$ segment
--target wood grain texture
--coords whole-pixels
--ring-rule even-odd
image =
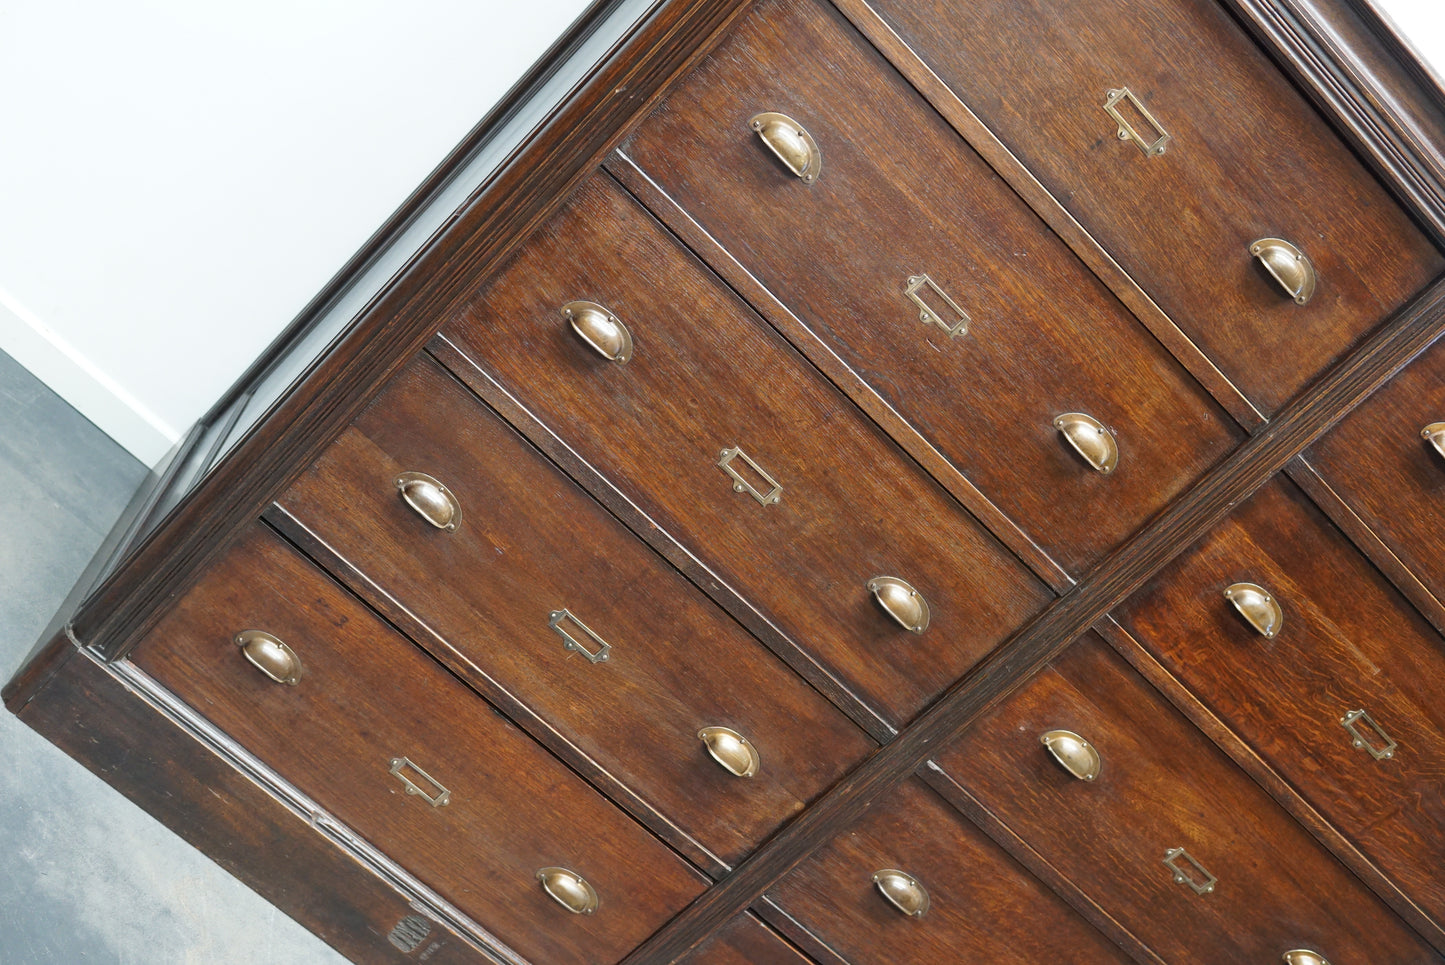
[[[865,0],[831,0],[834,6],[864,35],[1050,228],[1241,426],[1251,430],[1266,421],[1259,411],[1118,263],[1115,259],[1009,149]]]
[[[1074,584],[1068,573],[913,426],[871,385],[825,344],[775,295],[620,150],[609,155],[604,167],[627,191],[660,220],[712,270],[886,432],[895,442],[1026,565],[1038,578],[1060,593]]]
[[[1275,56],[1281,65],[1380,174],[1386,183],[1440,244],[1445,238],[1445,97],[1432,73],[1418,63],[1412,49],[1367,1],[1360,0],[1224,0]]]
[[[1206,948],[1211,960],[1270,961],[1291,948],[1313,948],[1332,960],[1413,963],[1432,955],[1425,944],[1099,639],[1089,634],[936,757],[943,770],[1168,961],[1188,960]],[[1090,782],[1074,778],[1054,760],[1040,742],[1041,734],[1060,728],[1086,738],[1103,759],[1099,776]],[[1201,896],[1177,882],[1162,860],[1167,849],[1183,848],[1219,879],[1212,893]]]
[[[1089,877],[1080,882],[1070,878],[968,791],[961,786],[933,760],[917,770],[916,776],[956,811],[974,824],[1030,873],[1046,885],[1076,912],[1100,931],[1130,958],[1141,965],[1165,965],[1165,960],[1161,958],[1115,916],[1101,906],[1082,886],[1093,886]]]
[[[166,601],[182,591],[202,568],[347,426],[373,392],[427,341],[450,306],[466,299],[479,283],[610,149],[629,120],[645,109],[671,77],[708,51],[710,41],[747,0],[674,0],[647,17],[581,85],[575,94],[541,123],[537,134],[509,158],[431,243],[358,317],[339,344],[317,361],[259,425],[211,472],[206,485],[188,497],[129,557],[82,608],[74,620],[79,637],[114,658],[124,654],[158,618]]]
[[[382,881],[321,836],[252,781],[170,723],[135,694],[120,687],[105,671],[70,647],[72,656],[51,680],[42,699],[32,701],[18,711],[20,719],[295,920],[358,965],[397,965],[417,961],[386,940],[401,919],[416,914],[409,898]],[[436,924],[421,949],[436,965],[479,965],[496,961]]]
[[[739,916],[721,929],[707,942],[684,960],[682,965],[810,965],[809,959],[769,929],[750,913]]]
[[[1445,346],[1444,341],[1430,348],[1305,453],[1309,464],[1420,581],[1437,601],[1445,598],[1445,533],[1440,526],[1441,502],[1445,495],[1445,461],[1419,433],[1426,425],[1445,420]]]
[[[908,731],[866,760],[831,792],[779,833],[748,862],[685,909],[625,960],[630,965],[670,962],[693,945],[713,927],[745,908],[820,843],[854,820],[903,775],[923,765],[935,748],[958,738],[977,717],[1024,682],[1150,578],[1183,547],[1200,538],[1290,460],[1437,337],[1445,323],[1445,286],[1437,282],[1367,341],[1360,351],[1337,365],[1145,528],[1002,646],[909,727]]]
[[[1445,931],[1403,890],[1398,882],[1388,876],[1333,824],[1302,796],[1297,788],[1280,776],[1258,752],[1235,733],[1156,658],[1111,617],[1095,625],[1094,630],[1103,638],[1143,677],[1266,791],[1283,808],[1367,886],[1438,950],[1445,954]]]
[[[1365,521],[1358,511],[1343,498],[1340,493],[1319,475],[1303,454],[1287,466],[1285,472],[1354,544],[1437,629],[1445,632],[1445,605],[1400,558],[1398,554]]]
[[[259,525],[218,562],[134,653],[138,665],[300,789],[527,959],[561,962],[614,962],[703,889],[698,875],[423,655]],[[265,629],[293,647],[306,670],[295,687],[273,683],[244,661],[232,637],[247,628]],[[593,915],[572,915],[547,896],[533,875],[545,866],[564,866],[587,878],[601,897],[601,908]],[[451,802],[437,808],[409,792],[388,767],[403,757],[451,792]],[[408,768],[410,779],[425,786],[427,781]]]
[[[674,87],[621,149],[807,325],[818,341],[800,346],[811,356],[834,351],[1069,572],[1078,574],[1113,548],[1238,442],[1241,434],[1171,357],[1005,184],[836,12],[821,2],[769,0],[747,14],[709,60]],[[765,108],[797,118],[817,141],[824,161],[818,182],[808,185],[792,175],[748,128],[748,118]],[[1120,450],[1118,469],[1106,476],[1091,469],[1053,426],[1055,416],[1077,410],[1108,425]],[[955,336],[919,319],[920,309],[904,294],[910,278],[926,272],[970,317],[967,334]],[[935,293],[926,299],[954,318]]]
[[[839,953],[766,896],[756,902],[750,912],[757,915],[804,952],[810,960],[821,965],[850,965]]]
[[[834,782],[875,745],[555,469],[425,355],[400,375],[328,452],[279,498],[280,506],[440,637],[475,677],[519,701],[724,861],[732,864]],[[391,481],[403,470],[423,471],[444,482],[462,505],[461,524],[450,534],[433,528],[403,502]],[[697,732],[707,726],[728,726],[750,739],[762,758],[761,771],[751,779],[734,778],[709,758]],[[564,607],[611,645],[607,661],[595,664],[565,649],[548,616]],[[572,624],[569,631],[591,649],[599,647]]]
[[[755,932],[739,946],[708,944],[709,937],[745,907],[759,905],[759,896],[793,868],[807,867],[822,843],[845,831],[853,821],[871,819],[870,807],[885,799],[892,788],[936,752],[941,743],[959,737],[972,721],[1032,674],[1125,595],[1145,583],[1179,546],[1199,537],[1335,419],[1383,381],[1440,330],[1441,291],[1434,289],[1388,325],[1377,339],[1364,335],[1380,318],[1379,312],[1348,333],[1350,344],[1364,343],[1363,351],[1279,410],[1276,420],[1215,469],[1206,473],[1199,487],[1165,509],[1115,555],[1105,557],[1097,571],[1084,576],[1078,588],[1031,621],[1005,645],[982,659],[962,682],[948,689],[948,695],[923,713],[896,742],[876,752],[805,813],[780,829],[755,857],[701,897],[626,960],[632,962],[673,961],[689,948],[723,956],[719,961],[770,961],[778,946],[754,944]],[[105,599],[89,608],[81,624],[102,634],[86,638],[114,645],[111,652],[121,652],[152,622],[152,611],[177,594],[204,560],[226,543],[234,532],[275,492],[345,426],[378,384],[396,372],[436,319],[452,317],[475,286],[508,255],[516,241],[551,210],[555,202],[541,187],[550,178],[554,190],[565,191],[616,138],[616,130],[637,106],[654,100],[662,75],[687,60],[694,41],[704,48],[715,27],[727,20],[741,3],[693,4],[679,14],[674,6],[645,28],[665,49],[641,75],[628,74],[626,68],[607,68],[585,92],[602,127],[572,137],[553,127],[551,147],[594,149],[580,167],[572,157],[556,167],[534,168],[536,180],[512,167],[499,178],[500,192],[515,191],[521,213],[514,213],[502,202],[492,211],[482,202],[462,219],[466,226],[449,231],[423,260],[442,277],[409,276],[373,310],[390,313],[380,322],[377,315],[366,316],[348,345],[313,370],[310,381],[278,411],[278,418],[247,442],[246,456],[258,465],[222,467],[226,485],[236,487],[243,508],[233,512],[222,496],[209,492],[183,507],[177,517],[197,532],[181,532],[175,519],[154,544],[144,547],[137,558],[161,565],[162,573],[133,569],[102,592]],[[645,536],[699,585],[714,579],[714,572],[672,540],[677,521],[653,505],[644,513],[620,494],[606,505],[643,531]],[[510,417],[527,424],[532,417],[509,393],[528,394],[530,384],[503,383],[455,358],[447,361],[457,372],[467,372],[470,385]],[[579,479],[598,471],[561,440],[551,436],[566,471]],[[821,411],[827,416],[813,435],[832,443],[841,412],[854,419],[857,413],[845,404]],[[690,314],[698,300],[686,297],[654,308],[681,317],[680,325],[699,324]],[[881,446],[908,471],[898,478],[914,479],[918,469],[877,437]],[[531,164],[545,165],[559,158],[542,149],[520,156]],[[699,392],[697,409],[717,408],[719,393]],[[833,696],[848,695],[847,687],[832,679],[818,684]],[[639,465],[666,448],[637,444]],[[801,361],[784,350],[788,368],[814,375]],[[363,331],[376,340],[375,358],[361,348]],[[817,647],[813,637],[793,634],[782,641],[792,647],[795,635],[803,646]],[[598,474],[598,485],[587,484],[595,493],[612,485]],[[945,495],[934,494],[953,514],[959,510]],[[662,484],[675,486],[686,475],[674,472]],[[784,945],[780,962],[794,963],[793,952]],[[1138,312],[1140,301],[1128,293],[1120,296]],[[772,614],[756,616],[759,623],[775,628]],[[790,425],[796,411],[773,417]],[[41,676],[32,675],[24,690],[41,684]],[[823,73],[843,72],[830,63],[818,69]],[[1019,612],[1010,627],[1026,621],[1028,612]],[[721,586],[714,597],[733,593],[733,586]],[[1191,371],[1200,371],[1195,359],[1183,359]],[[737,614],[749,607],[745,600],[731,610]],[[400,612],[401,604],[393,601],[386,612]],[[636,398],[628,400],[640,414],[643,406]],[[817,364],[832,379],[826,359]],[[782,652],[779,640],[769,638],[769,645]],[[1176,352],[1184,343],[1165,341]],[[19,703],[20,690],[6,696]],[[1058,232],[1060,218],[1048,222]],[[1294,388],[1279,387],[1286,398]],[[1060,195],[1072,208],[1073,196]],[[1150,960],[1135,948],[1136,959]],[[746,299],[749,294],[729,278]],[[744,919],[732,918],[732,930]],[[485,232],[496,229],[496,241]],[[719,568],[729,581],[741,584]],[[1064,908],[1045,894],[1054,907]],[[533,513],[529,505],[518,513]],[[848,710],[858,720],[857,707]],[[598,462],[609,474],[616,471]],[[377,576],[390,582],[390,573]],[[1122,286],[1110,282],[1117,294]],[[443,675],[449,686],[460,687]],[[1090,281],[1096,293],[1104,290]],[[1015,913],[1013,906],[999,914]],[[792,488],[784,499],[797,495]],[[449,665],[463,667],[459,659]]]
[[[467,373],[463,381],[482,400],[521,433],[580,486],[749,631],[879,743],[895,738],[899,730],[882,718],[814,655],[803,647],[734,587],[725,583],[713,569],[665,530],[640,506],[538,418],[489,373],[440,334],[428,345],[428,353],[455,374]]]
[[[1281,480],[1263,489],[1204,540],[1166,568],[1151,584],[1115,612],[1118,621],[1380,867],[1399,883],[1439,925],[1445,906],[1445,892],[1438,870],[1445,857],[1440,831],[1445,822],[1439,790],[1445,780],[1445,754],[1438,739],[1445,721],[1441,706],[1441,681],[1445,679],[1445,652],[1438,635],[1322,517],[1298,490]],[[1243,580],[1268,588],[1284,611],[1284,626],[1272,640],[1257,634],[1223,597],[1223,588]],[[1347,712],[1362,708],[1400,745],[1390,760],[1376,760],[1354,745],[1340,721]],[[1361,731],[1377,744],[1382,740],[1362,724]]]
[[[919,782],[908,780],[860,819],[819,849],[771,890],[770,897],[854,965],[879,965],[896,962],[982,961],[1023,965],[1051,961],[1120,963],[1128,959],[970,824],[959,817]],[[892,868],[914,876],[928,891],[931,906],[923,918],[909,918],[888,904],[873,886],[873,873]]]
[[[1215,0],[1152,0],[1123,10],[1111,2],[952,3],[880,0],[872,5],[1036,175],[1267,416],[1274,412],[1441,271],[1440,254]],[[1321,281],[1307,307],[1292,303],[1249,254],[1249,244],[1263,236],[1291,239],[1310,257]],[[1116,137],[1117,125],[1101,108],[1108,90],[1128,86],[1173,137],[1165,153],[1154,158]]]
[[[648,512],[656,523],[704,559],[723,581],[738,588],[892,723],[907,721],[1051,597],[985,530],[813,370],[610,179],[601,175],[578,190],[561,213],[443,330],[448,340],[501,383]],[[625,366],[608,361],[584,345],[558,310],[578,297],[603,303],[631,328],[636,353]],[[869,579],[885,575],[905,579],[927,600],[933,617],[926,633],[912,634],[890,620],[867,589]],[[738,445],[784,488],[779,502],[767,506],[739,491],[718,463],[721,450]],[[750,470],[744,470],[761,491],[771,488]],[[477,374],[465,368],[456,374],[471,385]]]

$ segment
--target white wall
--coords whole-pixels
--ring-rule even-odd
[[[588,4],[585,0],[257,0],[223,3],[194,0],[15,0],[0,12],[0,346],[146,464],[160,458]]]
[[[1433,71],[1437,78],[1445,76],[1445,7],[1440,0],[1371,0],[1374,6],[1399,28],[1421,58]]]
[[[153,465],[584,8],[586,0],[158,0],[13,0],[0,9],[0,348],[12,355],[142,461]],[[1445,13],[1439,0],[1376,0],[1438,69],[1445,67]]]

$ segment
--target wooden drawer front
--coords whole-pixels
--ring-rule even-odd
[[[1182,556],[1120,610],[1122,623],[1230,726],[1438,920],[1445,920],[1445,884],[1439,870],[1445,863],[1445,804],[1440,793],[1445,767],[1445,652],[1439,636],[1293,487],[1276,482],[1262,490],[1199,546]],[[1227,586],[1243,581],[1263,586],[1279,605],[1284,621],[1273,640],[1258,634],[1223,596]],[[1357,748],[1341,720],[1355,710],[1365,710],[1384,732],[1380,734],[1363,719],[1354,724],[1366,745]],[[1369,751],[1384,752],[1392,739],[1398,745],[1388,759],[1376,759]]]
[[[497,379],[728,583],[736,587],[878,709],[898,722],[908,718],[1043,605],[1048,595],[987,533],[713,276],[704,273],[688,253],[611,181],[602,177],[587,182],[443,334]],[[630,328],[636,352],[624,366],[607,360],[579,340],[558,309],[578,298],[604,304]],[[920,592],[931,610],[931,624],[919,635],[891,621],[866,587],[877,576],[899,577]],[[735,447],[755,462],[760,472],[735,455],[730,465],[761,497],[781,485],[780,500],[767,504],[740,488],[720,465],[720,454]]]
[[[431,360],[423,357],[403,372],[326,454],[279,499],[283,507],[441,636],[493,686],[513,695],[707,848],[732,862],[833,782],[873,746],[863,733],[606,513]],[[406,505],[393,482],[401,472],[420,470],[445,484],[461,506],[461,522],[452,533],[436,529]],[[762,760],[753,778],[734,777],[710,758],[698,733],[719,725],[747,737]],[[602,639],[594,641],[570,618],[558,625],[589,652],[607,658],[593,663],[550,626],[552,614],[565,609]]]
[[[1124,956],[1062,901],[917,780],[911,780],[892,791],[858,823],[818,850],[776,886],[771,895],[784,909],[853,965],[939,962],[1038,963],[1124,962]],[[929,906],[922,917],[910,917],[887,902],[874,882],[875,873],[886,870],[901,872],[914,878],[927,892]]]
[[[1284,951],[1310,947],[1334,962],[1415,963],[1430,957],[1428,947],[1095,635],[1086,636],[938,758],[943,770],[1121,923],[1167,961],[1279,962]],[[1041,743],[1042,735],[1062,730],[1083,738],[1099,757],[1096,777],[1073,777]],[[1163,859],[1176,847],[1186,851],[1173,860],[1200,888],[1217,878],[1208,894],[1176,881]]]
[[[809,965],[810,960],[770,930],[750,914],[743,914],[721,928],[706,942],[681,960],[681,965]]]
[[[1421,432],[1445,420],[1445,341],[1440,341],[1357,408],[1311,449],[1307,460],[1440,601],[1445,604],[1445,459]]]
[[[834,11],[813,0],[761,3],[709,60],[678,86],[624,146],[625,152],[754,273],[817,334],[1064,567],[1079,572],[1123,539],[1235,444],[1233,425],[1181,368],[1008,188]],[[811,185],[792,175],[749,128],[749,118],[764,109],[798,119],[814,138],[824,159],[821,176]],[[1106,475],[1094,470],[1066,442],[1053,419],[1077,411],[1103,422],[1117,439],[1118,467]],[[938,325],[920,321],[920,310],[905,292],[911,277],[925,273],[970,316],[967,332],[952,337]],[[943,302],[925,287],[919,295],[936,308]]]
[[[872,5],[1263,411],[1272,412],[1441,270],[1440,257],[1391,199],[1216,0],[1140,0],[1125,6],[1111,0],[989,0],[959,4],[950,0],[874,0]],[[1300,247],[1314,266],[1318,286],[1309,303],[1297,306],[1249,253],[1253,241],[1280,238]],[[1116,135],[1120,128],[1103,108],[1109,91],[1128,88],[1172,138],[1155,157]],[[1144,134],[1147,123],[1126,100],[1119,109]]]
[[[610,962],[618,959],[703,890],[700,876],[342,590],[312,570],[306,561],[259,525],[217,563],[136,651],[135,662],[303,791],[530,960],[552,962]],[[295,687],[272,682],[245,661],[232,638],[244,629],[264,629],[289,644],[305,670]],[[594,914],[572,914],[550,898],[534,875],[543,867],[565,867],[583,876],[598,892],[601,904]],[[449,803],[433,807],[389,772],[390,761],[405,757],[450,792]],[[440,792],[410,767],[401,772],[433,796]]]

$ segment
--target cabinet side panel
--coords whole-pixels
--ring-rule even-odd
[[[414,962],[419,948],[409,955],[387,938],[406,918],[420,917],[403,896],[320,836],[266,792],[174,726],[89,660],[77,655],[64,663],[39,693],[17,712],[23,721],[255,891],[358,964]],[[439,925],[431,923],[424,944],[429,965],[476,965],[490,960]],[[402,930],[414,935],[421,926],[413,921]]]

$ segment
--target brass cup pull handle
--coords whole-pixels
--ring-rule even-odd
[[[1101,770],[1101,758],[1097,750],[1079,735],[1067,730],[1052,730],[1041,735],[1040,741],[1057,763],[1076,779],[1087,781],[1095,781]]]
[[[805,183],[812,184],[821,172],[822,159],[818,145],[804,127],[792,118],[784,114],[773,112],[762,112],[749,119],[749,127],[757,133],[768,148],[791,172]]]
[[[407,471],[399,474],[393,482],[406,504],[431,525],[447,532],[455,531],[461,519],[461,509],[458,501],[448,488],[433,477],[421,472]]]
[[[586,880],[576,873],[562,867],[545,867],[536,871],[536,877],[541,883],[547,894],[563,907],[575,914],[593,914],[599,906],[599,899],[596,891]]]
[[[1296,949],[1285,952],[1282,957],[1282,961],[1287,965],[1329,965],[1329,963],[1320,953],[1305,949]]]
[[[1224,595],[1241,615],[1263,636],[1271,639],[1277,635],[1282,626],[1283,616],[1279,603],[1266,589],[1253,583],[1242,582],[1231,585],[1224,591]]]
[[[1116,440],[1110,431],[1099,421],[1086,413],[1070,412],[1055,417],[1053,424],[1069,444],[1095,471],[1106,475],[1112,473],[1118,464],[1119,456]]]
[[[890,576],[879,576],[868,580],[866,587],[886,613],[898,624],[913,633],[921,634],[928,628],[931,617],[929,606],[922,595],[904,580]]]
[[[735,777],[750,778],[756,775],[760,768],[760,756],[757,750],[744,736],[726,727],[710,726],[698,731],[698,738],[702,741],[712,759]]]
[[[902,871],[894,869],[882,869],[873,874],[872,879],[879,892],[887,902],[902,913],[910,917],[922,918],[930,908],[930,898],[925,887],[912,876]]]
[[[1445,458],[1445,422],[1436,422],[1426,426],[1421,430],[1420,434],[1442,458]]]
[[[1275,238],[1264,238],[1254,241],[1249,248],[1250,253],[1257,258],[1285,293],[1299,305],[1305,305],[1315,293],[1317,281],[1314,267],[1301,250],[1286,240]]]
[[[301,662],[293,650],[277,637],[262,630],[243,630],[234,637],[235,644],[239,646],[245,659],[271,680],[285,685],[296,685],[303,672]]]
[[[574,332],[591,348],[606,359],[622,364],[629,362],[633,352],[633,341],[629,330],[617,316],[604,306],[591,301],[571,301],[562,306],[561,315],[569,321]]]

